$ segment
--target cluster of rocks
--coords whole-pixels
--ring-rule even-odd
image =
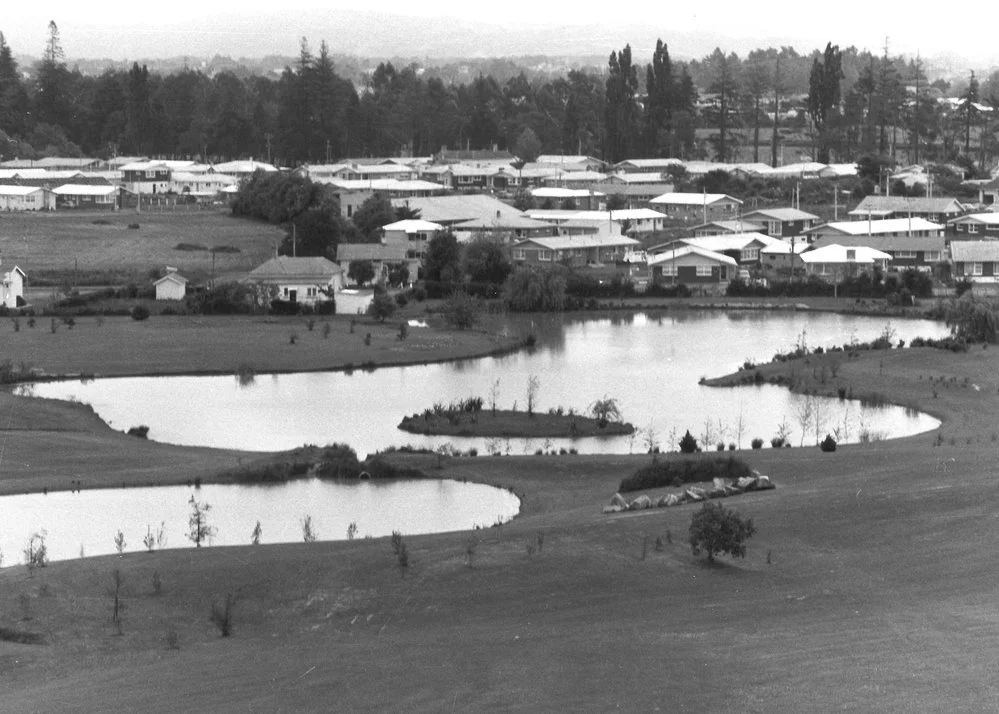
[[[768,477],[753,469],[752,476],[742,477],[733,482],[727,479],[715,478],[711,488],[694,486],[686,488],[677,493],[668,493],[655,500],[646,495],[642,495],[629,502],[619,493],[615,494],[608,505],[603,508],[603,513],[614,513],[675,506],[735,495],[746,492],[775,489],[775,485]]]

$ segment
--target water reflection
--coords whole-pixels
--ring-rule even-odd
[[[580,412],[605,395],[618,399],[625,419],[641,429],[651,429],[663,444],[674,430],[715,437],[703,427],[708,421],[725,434],[724,442],[744,446],[754,437],[768,442],[783,421],[790,423],[794,443],[814,443],[815,422],[803,429],[797,416],[804,398],[774,384],[723,389],[702,386],[697,380],[734,371],[746,360],[765,363],[774,353],[792,350],[805,332],[810,347],[840,345],[855,337],[870,342],[884,331],[885,319],[827,314],[758,312],[733,315],[718,311],[664,313],[600,314],[585,320],[579,316],[544,316],[509,321],[513,334],[537,334],[535,348],[490,358],[364,371],[278,375],[241,388],[230,378],[195,377],[99,379],[87,385],[74,382],[37,384],[37,396],[87,401],[112,427],[124,430],[139,423],[151,426],[149,438],[174,443],[274,451],[311,443],[345,442],[362,454],[404,443],[433,449],[445,443],[487,454],[486,439],[424,437],[397,431],[396,426],[406,414],[419,413],[436,402],[448,402],[475,394],[487,402],[498,378],[498,408],[525,407],[528,379],[538,377],[537,405],[540,411],[560,407]],[[863,419],[869,433],[901,436],[934,428],[936,419],[897,407],[876,409],[848,400],[811,397],[822,421],[818,431],[831,431],[833,425]],[[551,440],[554,449],[624,453],[639,450],[641,439],[596,438]],[[927,320],[893,323],[900,339],[943,336],[947,327]],[[501,447],[502,453],[532,452],[546,447],[543,439]],[[849,390],[849,383],[833,374],[831,388]],[[841,429],[857,441],[860,428]],[[741,420],[743,440],[737,437]]]

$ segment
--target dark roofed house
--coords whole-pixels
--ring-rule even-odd
[[[407,254],[407,245],[396,243],[342,243],[337,246],[337,263],[346,276],[349,272],[350,263],[356,261],[367,261],[371,263],[375,274],[372,283],[379,285],[386,283],[392,264],[405,264],[409,271],[410,280],[415,280],[421,262],[420,258],[410,258]]]
[[[863,247],[875,249],[891,256],[890,269],[900,271],[912,268],[926,272],[932,272],[943,267],[945,263],[945,238],[941,235],[902,236],[888,235],[830,235],[816,240],[812,245],[813,248],[821,248],[830,245],[837,244],[846,247]]]
[[[976,283],[994,283],[999,282],[999,241],[955,241],[950,245],[953,276],[966,278]]]
[[[767,235],[778,238],[787,238],[800,235],[813,226],[820,222],[820,216],[793,208],[770,208],[751,211],[743,214],[742,218],[765,226]]]

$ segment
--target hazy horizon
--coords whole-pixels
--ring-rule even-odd
[[[273,6],[256,0],[218,10],[190,0],[179,0],[168,7],[149,9],[112,1],[102,15],[80,3],[54,2],[43,13],[18,7],[0,17],[0,30],[16,55],[41,56],[47,38],[49,20],[56,20],[66,59],[109,59],[114,61],[224,55],[235,59],[297,54],[301,37],[307,37],[315,50],[324,39],[334,53],[371,57],[496,57],[532,55],[569,56],[604,55],[629,43],[638,59],[651,54],[656,39],[662,37],[675,57],[701,58],[717,47],[744,56],[750,49],[789,45],[805,55],[829,42],[881,54],[887,37],[889,54],[965,60],[969,69],[989,67],[999,55],[989,40],[991,27],[985,22],[961,28],[960,45],[953,45],[954,34],[936,32],[917,17],[905,17],[895,9],[846,0],[820,16],[802,17],[801,5],[784,0],[768,3],[763,10],[728,0],[713,3],[710,14],[700,14],[700,3],[678,11],[672,6],[660,27],[656,20],[664,7],[644,0],[627,5],[627,13],[616,17],[512,0],[503,5],[499,14],[450,0],[413,5],[395,0],[370,0],[363,4],[313,0],[302,0],[294,12],[273,10]]]

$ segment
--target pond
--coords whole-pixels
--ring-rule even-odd
[[[24,562],[22,554],[32,533],[43,533],[51,561],[114,553],[116,532],[123,532],[126,552],[146,550],[143,540],[149,532],[155,537],[162,527],[162,548],[194,547],[189,537],[190,497],[210,506],[206,521],[216,532],[209,546],[248,545],[257,522],[261,524],[260,544],[303,542],[303,520],[309,515],[317,540],[347,540],[350,523],[356,523],[356,538],[388,536],[395,530],[405,535],[465,530],[507,522],[519,512],[519,500],[512,492],[491,486],[447,480],[333,482],[308,479],[279,484],[257,485],[204,485],[197,489],[184,486],[93,490],[0,497],[4,527],[0,531],[0,548],[5,566]]]
[[[150,427],[149,438],[170,443],[272,452],[310,444],[348,443],[361,455],[395,445],[432,447],[448,442],[459,449],[516,454],[563,448],[586,453],[643,451],[647,433],[663,448],[675,448],[676,439],[688,429],[711,449],[718,442],[746,447],[754,437],[768,442],[784,424],[792,444],[814,444],[828,433],[838,433],[840,442],[905,436],[937,427],[935,418],[898,407],[867,407],[851,399],[805,398],[773,385],[721,389],[699,385],[698,379],[731,373],[746,361],[764,362],[804,341],[811,348],[872,341],[887,330],[896,341],[947,335],[944,324],[922,320],[900,320],[800,311],[667,311],[648,313],[514,319],[506,326],[511,333],[537,335],[536,347],[509,355],[441,364],[385,368],[369,371],[258,375],[247,385],[232,377],[149,377],[39,383],[24,390],[37,396],[78,400],[90,404],[107,423],[120,431],[142,424]],[[403,416],[471,396],[483,397],[487,407],[495,389],[499,408],[526,408],[528,379],[538,377],[537,405],[542,410],[561,408],[585,412],[594,401],[608,395],[618,401],[624,418],[644,432],[636,436],[577,439],[481,439],[411,435],[396,429]],[[851,389],[848,379],[830,375],[830,384]],[[813,415],[809,422],[800,417],[809,409]]]

